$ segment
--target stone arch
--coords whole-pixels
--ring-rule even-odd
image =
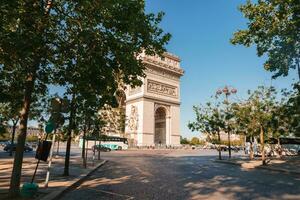
[[[166,107],[162,106],[160,106],[155,109],[155,114],[154,131],[155,129],[154,136],[154,144],[157,145],[165,145],[166,143],[166,138],[167,140],[166,133],[166,127],[167,111]]]

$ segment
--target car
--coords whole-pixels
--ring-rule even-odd
[[[93,151],[102,151],[107,152],[111,151],[111,149],[105,146],[101,145],[94,145],[92,148]]]
[[[13,143],[15,144],[7,144],[4,148],[3,150],[7,152],[11,151],[12,148],[12,151],[16,151],[16,148],[17,144]],[[27,144],[25,144],[24,148],[24,152],[30,152],[34,150]]]
[[[9,144],[10,144],[10,141],[1,141],[0,144],[0,146],[4,147]]]

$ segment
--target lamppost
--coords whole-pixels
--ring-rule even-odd
[[[220,89],[218,89],[216,93],[217,95],[221,95],[224,94],[225,96],[225,103],[227,106],[227,110],[228,112],[228,107],[229,103],[228,99],[230,95],[235,94],[237,93],[237,89],[233,87],[229,86],[225,86],[224,88]],[[228,142],[229,154],[229,158],[231,158],[231,142],[230,135],[230,131],[228,128]],[[229,122],[226,123],[229,124]]]

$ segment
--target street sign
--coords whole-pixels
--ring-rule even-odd
[[[48,134],[51,133],[54,129],[54,124],[50,121],[48,122],[47,123],[45,128],[45,132]]]

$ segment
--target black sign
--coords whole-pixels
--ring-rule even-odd
[[[48,158],[50,151],[52,143],[53,142],[47,141],[41,141],[40,143],[39,141],[38,147],[36,151],[36,153],[35,158],[46,162]]]

